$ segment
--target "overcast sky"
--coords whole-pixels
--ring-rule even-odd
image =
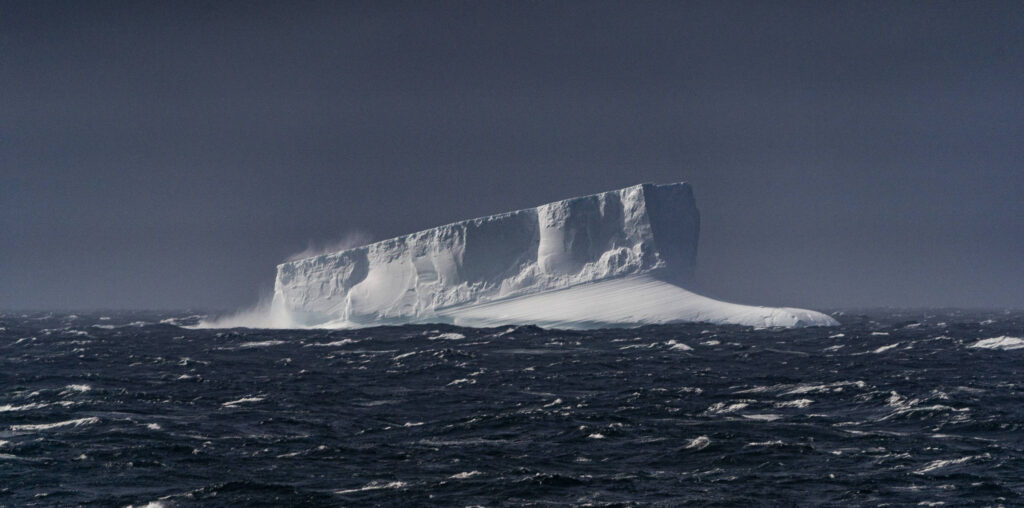
[[[44,1],[0,2],[0,309],[173,308],[228,309],[250,304],[272,287],[276,264],[295,252],[357,234],[379,240],[440,224],[644,182],[692,182],[703,219],[697,275],[706,294],[742,303],[826,308],[875,306],[1024,308],[1024,2],[638,2],[158,2]]]

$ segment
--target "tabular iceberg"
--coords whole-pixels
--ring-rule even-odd
[[[564,200],[532,208],[458,222],[342,251],[279,264],[271,312],[274,325],[296,327],[351,327],[390,324],[441,322],[470,326],[495,326],[507,324],[535,324],[548,327],[585,328],[679,322],[702,322],[771,327],[826,326],[839,324],[822,313],[801,309],[746,306],[714,300],[687,290],[693,283],[700,222],[691,187],[685,183],[663,185],[643,184],[618,190]]]

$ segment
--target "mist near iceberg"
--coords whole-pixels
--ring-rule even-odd
[[[647,184],[559,201],[536,207],[457,222],[362,246],[286,261],[278,266],[273,296],[252,310],[201,325],[215,327],[345,328],[416,323],[443,323],[477,327],[523,324],[576,329],[690,322],[768,327],[829,326],[838,324],[832,317],[810,310],[742,305],[715,300],[693,292],[700,218],[690,184],[683,183],[661,185]]]
[[[273,293],[268,292],[260,295],[258,302],[253,306],[228,314],[205,319],[199,323],[198,328],[299,328],[280,307],[275,310],[273,303]],[[368,233],[356,230],[345,233],[335,240],[319,243],[309,240],[305,249],[285,257],[285,261],[293,261],[350,249],[372,243],[372,236]]]
[[[347,233],[337,240],[327,242],[322,244],[318,244],[310,240],[307,245],[306,249],[288,256],[284,261],[294,261],[350,249],[366,245],[372,242],[373,238],[370,234],[360,231],[353,231]]]
[[[279,308],[274,308],[272,295],[262,295],[256,305],[225,315],[205,318],[196,325],[189,328],[255,328],[264,329],[277,328],[281,329],[298,328],[288,315]]]

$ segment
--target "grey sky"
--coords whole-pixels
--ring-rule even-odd
[[[823,308],[884,305],[1024,308],[1024,3],[1016,2],[292,2],[30,2],[0,2],[0,308],[230,308],[248,304],[272,285],[275,265],[294,252],[357,232],[381,239],[456,220],[649,181],[691,181],[704,219],[697,275],[707,294],[739,302]]]

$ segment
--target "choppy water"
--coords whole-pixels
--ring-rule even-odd
[[[445,326],[386,327],[351,331],[192,330],[174,325],[197,319],[154,314],[0,316],[0,505],[335,505],[835,505],[1023,505],[1024,496],[1024,314],[949,312],[839,314],[840,328],[779,331],[693,325],[579,332],[520,327],[468,329]]]

